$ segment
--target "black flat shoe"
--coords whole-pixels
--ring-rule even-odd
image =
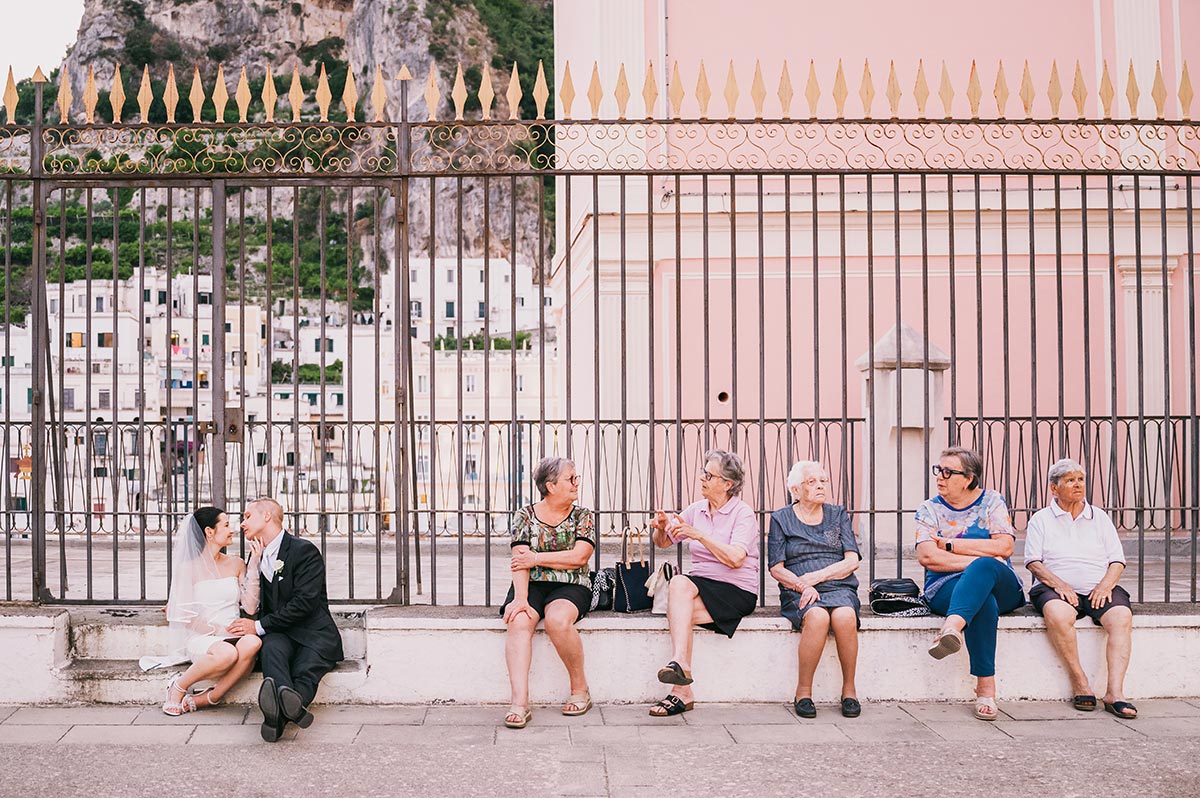
[[[844,697],[841,702],[841,714],[847,718],[857,718],[861,713],[861,704],[856,698],[850,697]]]
[[[311,712],[304,706],[301,696],[292,688],[286,686],[278,689],[279,697],[278,701],[281,714],[287,719],[303,729],[310,727],[314,718]]]
[[[280,715],[279,699],[274,680],[267,676],[263,681],[258,694],[258,701],[259,707],[263,714],[263,721],[260,728],[260,733],[263,740],[267,742],[277,742],[282,735],[283,727],[285,722]]]
[[[794,702],[794,710],[799,717],[809,719],[815,718],[817,713],[815,705],[811,698],[802,698]]]

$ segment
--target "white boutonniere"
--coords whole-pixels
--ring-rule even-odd
[[[284,562],[281,560],[277,560],[274,567],[274,579],[277,581],[284,568]]]

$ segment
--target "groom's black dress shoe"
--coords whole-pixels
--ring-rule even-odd
[[[285,686],[280,688],[278,692],[278,702],[280,711],[285,718],[301,728],[308,728],[312,724],[314,717],[306,708],[299,693],[290,687]]]
[[[267,676],[263,681],[258,694],[258,702],[264,718],[260,728],[262,739],[267,742],[275,742],[280,739],[286,720],[281,714],[279,696],[273,679]]]

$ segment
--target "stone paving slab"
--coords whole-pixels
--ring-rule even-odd
[[[370,725],[362,727],[355,741],[366,744],[451,746],[485,746],[490,747],[494,744],[496,728],[492,727],[459,727],[428,725],[418,727],[402,726],[385,726]]]
[[[691,727],[663,725],[659,726],[647,726],[629,727],[638,729],[641,745],[694,746],[714,745],[719,746],[732,744],[733,740],[728,731],[722,726],[695,726]]]
[[[503,718],[507,708],[496,705],[484,706],[433,706],[428,708],[424,720],[424,725],[448,725],[452,726],[473,725],[497,725]]]
[[[501,726],[496,728],[494,736],[495,745],[520,746],[526,746],[532,749],[543,750],[549,747],[559,747],[571,745],[570,729],[563,727],[535,727],[531,726],[524,729],[511,729]]]
[[[998,702],[1000,710],[1014,720],[1048,720],[1093,721],[1106,717],[1113,717],[1105,713],[1101,707],[1094,711],[1088,712],[1076,710],[1070,702],[1039,702],[1007,701],[1002,700]]]
[[[159,725],[164,726],[193,725],[235,725],[244,723],[252,709],[247,705],[210,708],[176,717],[165,715],[160,708],[142,710],[133,721],[134,725]],[[257,708],[252,711],[257,715]]]
[[[0,744],[37,744],[54,743],[61,739],[72,727],[67,725],[7,725],[0,725]]]
[[[319,705],[312,708],[316,724],[389,725],[421,725],[426,722],[427,708],[422,706],[387,706]],[[251,708],[248,722],[260,723],[261,715],[257,708]]]
[[[1013,739],[996,724],[1001,721],[987,722],[974,719],[972,715],[969,720],[933,720],[923,723],[927,728],[942,739],[949,742],[1004,741]]]
[[[779,705],[767,705],[757,704],[741,706],[733,705],[697,705],[698,709],[684,714],[684,722],[690,726],[702,726],[734,724],[760,725],[765,724],[780,724],[795,725],[798,719],[790,707]]]
[[[604,725],[644,725],[652,721],[657,724],[670,725],[684,725],[687,713],[670,717],[652,718],[648,713],[650,704],[636,704],[632,705],[605,705],[600,707]]]
[[[185,744],[197,728],[196,726],[168,727],[124,725],[120,726],[90,725],[75,725],[61,738],[60,743],[119,745],[147,745],[156,746]]]
[[[1115,720],[1117,724],[1132,730],[1144,736],[1152,738],[1173,737],[1200,737],[1200,718],[1184,717],[1148,717],[1142,716],[1134,720]]]
[[[258,722],[253,724],[222,726],[196,726],[193,734],[188,740],[188,745],[220,745],[225,746],[268,745],[261,738]]]
[[[777,724],[739,725],[732,724],[725,727],[737,744],[771,744],[790,745],[835,742],[848,742],[850,737],[835,724],[810,724],[794,723],[789,725]]]
[[[145,707],[111,706],[74,706],[70,707],[21,707],[3,722],[7,725],[21,724],[88,725],[130,725],[144,711]]]
[[[1088,740],[1122,738],[1136,738],[1142,735],[1121,724],[1111,716],[1084,723],[1076,720],[1037,720],[1020,722],[1016,721],[995,721],[1001,730],[1017,739],[1040,739],[1051,738],[1065,740]]]
[[[925,704],[903,703],[896,705],[910,716],[924,723],[951,722],[967,721],[979,722],[974,716],[974,706],[973,701],[941,704]],[[1000,710],[1000,719],[1009,719],[1001,705]],[[869,705],[864,708],[864,714]]]
[[[1132,702],[1138,707],[1139,717],[1165,718],[1178,717],[1188,717],[1200,719],[1200,702],[1194,703],[1180,699],[1140,699]],[[1102,705],[1099,711],[1103,712]]]
[[[941,741],[940,737],[919,721],[910,719],[906,721],[861,722],[863,719],[845,720],[834,725],[854,742],[881,742],[903,740],[907,742],[920,740]]]

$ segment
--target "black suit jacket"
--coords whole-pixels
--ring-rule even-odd
[[[284,633],[295,642],[310,648],[328,660],[338,662],[344,658],[341,637],[328,606],[324,561],[317,546],[284,532],[277,557],[284,565],[269,582],[260,572],[260,611],[258,619],[267,633]]]

